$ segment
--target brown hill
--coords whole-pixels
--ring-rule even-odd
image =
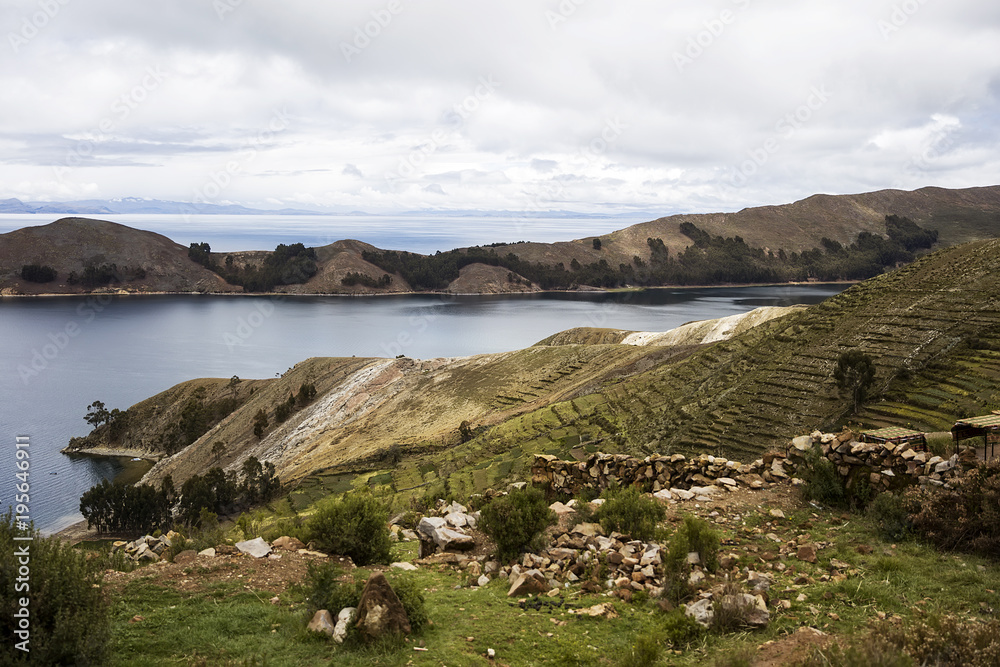
[[[71,272],[81,275],[87,266],[114,265],[123,271],[127,268],[145,270],[145,277],[111,284],[109,288],[140,292],[229,292],[242,290],[228,284],[215,274],[190,260],[186,248],[161,235],[110,222],[83,218],[63,218],[47,225],[25,228],[0,235],[0,291],[6,294],[80,293],[91,291],[86,286],[69,284],[67,280]],[[52,267],[58,273],[55,281],[41,284],[29,282],[20,278],[21,267],[27,264],[38,264]]]

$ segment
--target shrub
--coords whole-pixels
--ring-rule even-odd
[[[607,534],[616,531],[629,535],[634,539],[647,540],[652,538],[658,522],[663,520],[666,514],[663,505],[635,487],[631,486],[624,489],[609,488],[605,493],[605,501],[595,514]]]
[[[677,606],[691,596],[691,587],[688,581],[690,570],[687,560],[688,552],[697,551],[704,567],[710,571],[715,571],[718,566],[719,535],[709,525],[706,521],[687,514],[684,518],[684,522],[671,536],[663,563],[664,573],[664,596]]]
[[[328,561],[320,564],[309,563],[304,584],[304,591],[307,601],[308,608],[311,613],[323,609],[328,610],[335,618],[340,610],[349,607],[357,607],[365,584],[365,580],[357,578],[344,579],[340,570],[333,562]]]
[[[17,529],[12,512],[8,510],[0,519],[0,589],[4,592],[0,599],[0,623],[5,639],[0,652],[0,662],[7,665],[29,656],[31,664],[101,665],[106,663],[110,629],[109,603],[101,588],[98,559],[89,559],[57,538],[43,537],[32,527],[33,541],[14,541],[15,535],[23,535],[25,531]],[[21,597],[29,598],[30,639],[30,655],[15,648],[15,643],[23,640],[15,634],[19,622],[15,616]],[[16,589],[19,564],[18,550],[27,547],[29,552],[30,590],[20,591]]]
[[[818,447],[813,447],[805,454],[805,465],[799,469],[799,474],[805,482],[803,493],[807,500],[813,500],[831,506],[842,507],[847,504],[847,494],[843,483],[833,463],[825,457]]]
[[[624,654],[617,663],[620,667],[647,667],[657,662],[661,654],[662,648],[655,638],[647,634],[642,634],[634,642],[630,651]]]
[[[376,563],[389,564],[390,542],[388,526],[388,510],[382,502],[367,492],[350,493],[322,504],[308,523],[308,534],[320,549],[329,553],[349,556],[358,566]]]
[[[833,643],[828,647],[814,649],[807,658],[800,663],[802,667],[913,667],[914,663],[910,658],[897,648],[880,641],[869,639],[863,642],[850,646],[845,649]]]
[[[875,500],[870,504],[866,512],[868,518],[873,524],[877,532],[882,539],[888,541],[898,541],[906,538],[911,533],[911,522],[909,517],[908,504],[901,496],[888,492],[884,492],[876,496]]]
[[[700,639],[705,629],[691,617],[685,613],[683,609],[678,608],[671,611],[665,615],[661,623],[666,642],[675,649],[683,650]]]
[[[712,529],[707,521],[692,515],[685,515],[683,530],[685,532],[689,551],[694,551],[699,553],[702,565],[712,573],[718,568],[718,553],[720,541],[718,532]]]
[[[913,511],[910,517],[915,532],[944,550],[959,550],[976,553],[995,559],[1000,555],[1000,461],[993,461],[966,472],[955,484],[955,489],[911,489],[903,496]]]
[[[723,587],[722,593],[713,602],[713,615],[710,626],[711,631],[720,634],[726,634],[743,629],[748,625],[748,620],[755,607],[755,603],[744,597],[742,589],[736,583],[730,582]]]
[[[495,498],[481,509],[480,528],[495,541],[499,557],[503,560],[509,560],[528,548],[555,519],[554,513],[550,510],[541,491],[531,487],[520,490],[515,490],[506,495]]]

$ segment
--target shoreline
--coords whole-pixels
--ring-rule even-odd
[[[599,288],[564,290],[549,290],[502,292],[472,292],[416,291],[353,293],[244,292],[183,292],[161,291],[84,292],[64,293],[12,294],[0,295],[0,301],[7,299],[105,297],[180,296],[207,297],[340,297],[357,298],[428,295],[448,297],[471,296],[528,296],[550,294],[610,294],[662,290],[726,289],[760,287],[854,285],[862,281],[806,281],[771,283],[749,283],[682,285],[643,286],[614,288]]]

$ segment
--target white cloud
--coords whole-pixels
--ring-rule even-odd
[[[683,210],[713,210],[787,201],[818,192],[851,192],[891,187],[987,185],[996,182],[1000,113],[1000,8],[972,0],[911,3],[917,10],[898,14],[901,2],[849,0],[776,5],[747,0],[612,3],[608,0],[581,3],[475,1],[444,6],[404,0],[374,0],[347,4],[222,2],[233,11],[218,12],[204,0],[125,4],[103,0],[65,3],[29,39],[22,35],[40,6],[33,0],[10,0],[0,12],[4,32],[0,85],[9,101],[0,135],[0,195],[47,199],[133,195],[189,200],[222,178],[217,198],[249,204],[339,206],[376,211],[432,207],[534,210],[546,207],[605,212],[642,209],[658,215]],[[816,89],[830,92],[790,133],[782,121],[802,108]],[[749,160],[757,166],[737,188],[732,179]],[[606,136],[609,122],[623,126],[613,137]]]

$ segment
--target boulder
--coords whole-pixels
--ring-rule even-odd
[[[202,556],[211,557],[209,558],[214,558],[216,554],[216,548],[209,547],[197,553],[197,555]]]
[[[685,606],[685,614],[693,618],[698,623],[704,627],[709,627],[714,617],[713,605],[711,599],[706,598],[696,601]]]
[[[235,547],[240,552],[258,558],[262,558],[271,553],[271,547],[262,537],[257,537],[252,540],[248,540],[236,543]]]
[[[353,607],[348,607],[343,609],[339,612],[336,624],[332,636],[337,643],[343,643],[347,636],[349,626],[355,617],[357,609]]]
[[[335,626],[329,610],[322,609],[317,611],[312,618],[307,627],[309,631],[322,633],[333,637],[335,630]]]
[[[512,582],[507,595],[511,597],[543,593],[547,592],[550,588],[544,576],[537,570],[531,570],[520,573],[511,579]]]
[[[796,556],[799,560],[811,563],[816,563],[817,559],[815,547],[809,543],[805,545],[802,545],[798,548]]]
[[[362,592],[357,609],[357,626],[366,640],[374,640],[384,636],[396,634],[410,634],[411,627],[406,613],[398,597],[383,574],[379,572],[372,572]]]
[[[419,568],[411,563],[407,562],[393,562],[390,567],[395,568],[406,571],[415,571],[419,569]]]
[[[283,536],[276,539],[272,544],[273,549],[281,549],[291,551],[297,551],[305,548],[305,544],[295,537]]]

